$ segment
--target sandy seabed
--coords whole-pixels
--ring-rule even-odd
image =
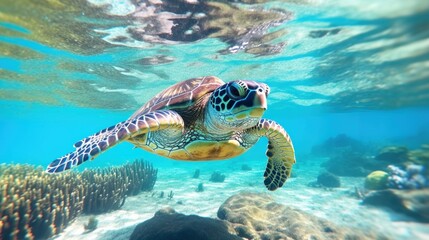
[[[144,192],[136,196],[128,197],[123,207],[119,210],[96,216],[98,223],[97,229],[91,232],[85,232],[84,224],[88,222],[89,215],[81,215],[59,235],[54,239],[73,239],[88,240],[92,239],[115,240],[129,239],[136,225],[153,217],[154,213],[158,210],[166,207],[170,207],[183,214],[195,214],[200,216],[216,218],[219,206],[229,197],[240,192],[245,191],[268,193],[279,203],[297,208],[311,214],[328,220],[339,225],[380,232],[392,239],[429,239],[429,224],[419,223],[404,215],[387,210],[360,204],[361,201],[354,196],[355,186],[362,187],[364,178],[341,177],[341,188],[331,189],[313,188],[306,185],[310,182],[316,180],[321,169],[310,162],[303,162],[298,168],[294,169],[297,177],[289,179],[284,187],[274,192],[267,191],[263,185],[263,179],[262,175],[264,170],[261,164],[247,164],[254,170],[248,171],[242,171],[239,166],[229,164],[225,162],[222,168],[213,169],[201,168],[201,176],[197,179],[192,178],[195,168],[191,169],[174,166],[167,168],[160,168],[158,172],[158,179],[152,192]],[[209,181],[211,174],[214,170],[219,170],[227,176],[223,183],[214,183]],[[204,183],[204,192],[195,192],[199,183]],[[172,190],[174,195],[171,200],[167,196]],[[164,197],[160,198],[160,193],[164,191]]]

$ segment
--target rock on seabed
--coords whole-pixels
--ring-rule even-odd
[[[162,209],[155,213],[154,217],[137,225],[132,234],[129,240],[241,240],[241,238],[235,235],[234,231],[228,222],[220,220],[194,215],[186,215],[175,212],[172,208],[165,208],[167,209]]]
[[[326,220],[309,214],[303,211],[277,203],[268,194],[246,193],[240,193],[231,197],[224,202],[219,209],[217,214],[219,218],[231,222],[238,235],[246,239],[259,239],[263,240],[274,239],[389,239],[380,234],[370,231],[363,231],[356,229],[336,225]]]

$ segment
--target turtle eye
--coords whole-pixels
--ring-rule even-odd
[[[241,85],[236,82],[233,82],[228,88],[227,90],[229,95],[233,98],[237,99],[245,96],[246,92],[246,89]]]

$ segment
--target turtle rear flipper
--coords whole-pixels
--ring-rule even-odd
[[[103,130],[74,144],[75,151],[53,161],[47,168],[46,172],[51,173],[56,173],[64,171],[81,164],[86,161],[91,159],[92,160],[100,154],[117,144],[134,136],[147,133],[148,132],[162,130],[168,128],[172,128],[183,129],[184,125],[183,120],[179,114],[173,111],[167,110],[160,110],[138,116],[135,118],[124,121]]]
[[[268,162],[264,176],[264,183],[268,190],[274,191],[278,188],[282,187],[285,182],[290,175],[292,169],[292,165],[296,162],[294,150],[292,142],[289,136],[286,132],[283,127],[274,121],[266,119],[261,119],[257,125],[249,130],[249,133],[259,136],[265,136],[269,140],[266,154],[268,158]]]

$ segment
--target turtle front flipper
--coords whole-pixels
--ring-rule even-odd
[[[265,178],[264,183],[268,190],[274,191],[278,188],[282,187],[285,182],[290,175],[292,169],[292,165],[296,162],[294,150],[292,142],[289,136],[282,126],[271,120],[265,119],[261,119],[257,125],[249,130],[249,133],[255,134],[260,137],[265,136],[269,140],[266,154],[268,157],[268,161],[264,177]]]
[[[147,133],[148,132],[161,130],[169,128],[182,129],[184,128],[184,124],[183,120],[179,114],[170,110],[160,110],[138,116],[132,119],[127,120],[105,129],[74,144],[75,151],[53,161],[47,168],[46,172],[51,173],[56,173],[64,171],[81,164],[90,159],[92,160],[100,154],[117,144],[134,136]]]

